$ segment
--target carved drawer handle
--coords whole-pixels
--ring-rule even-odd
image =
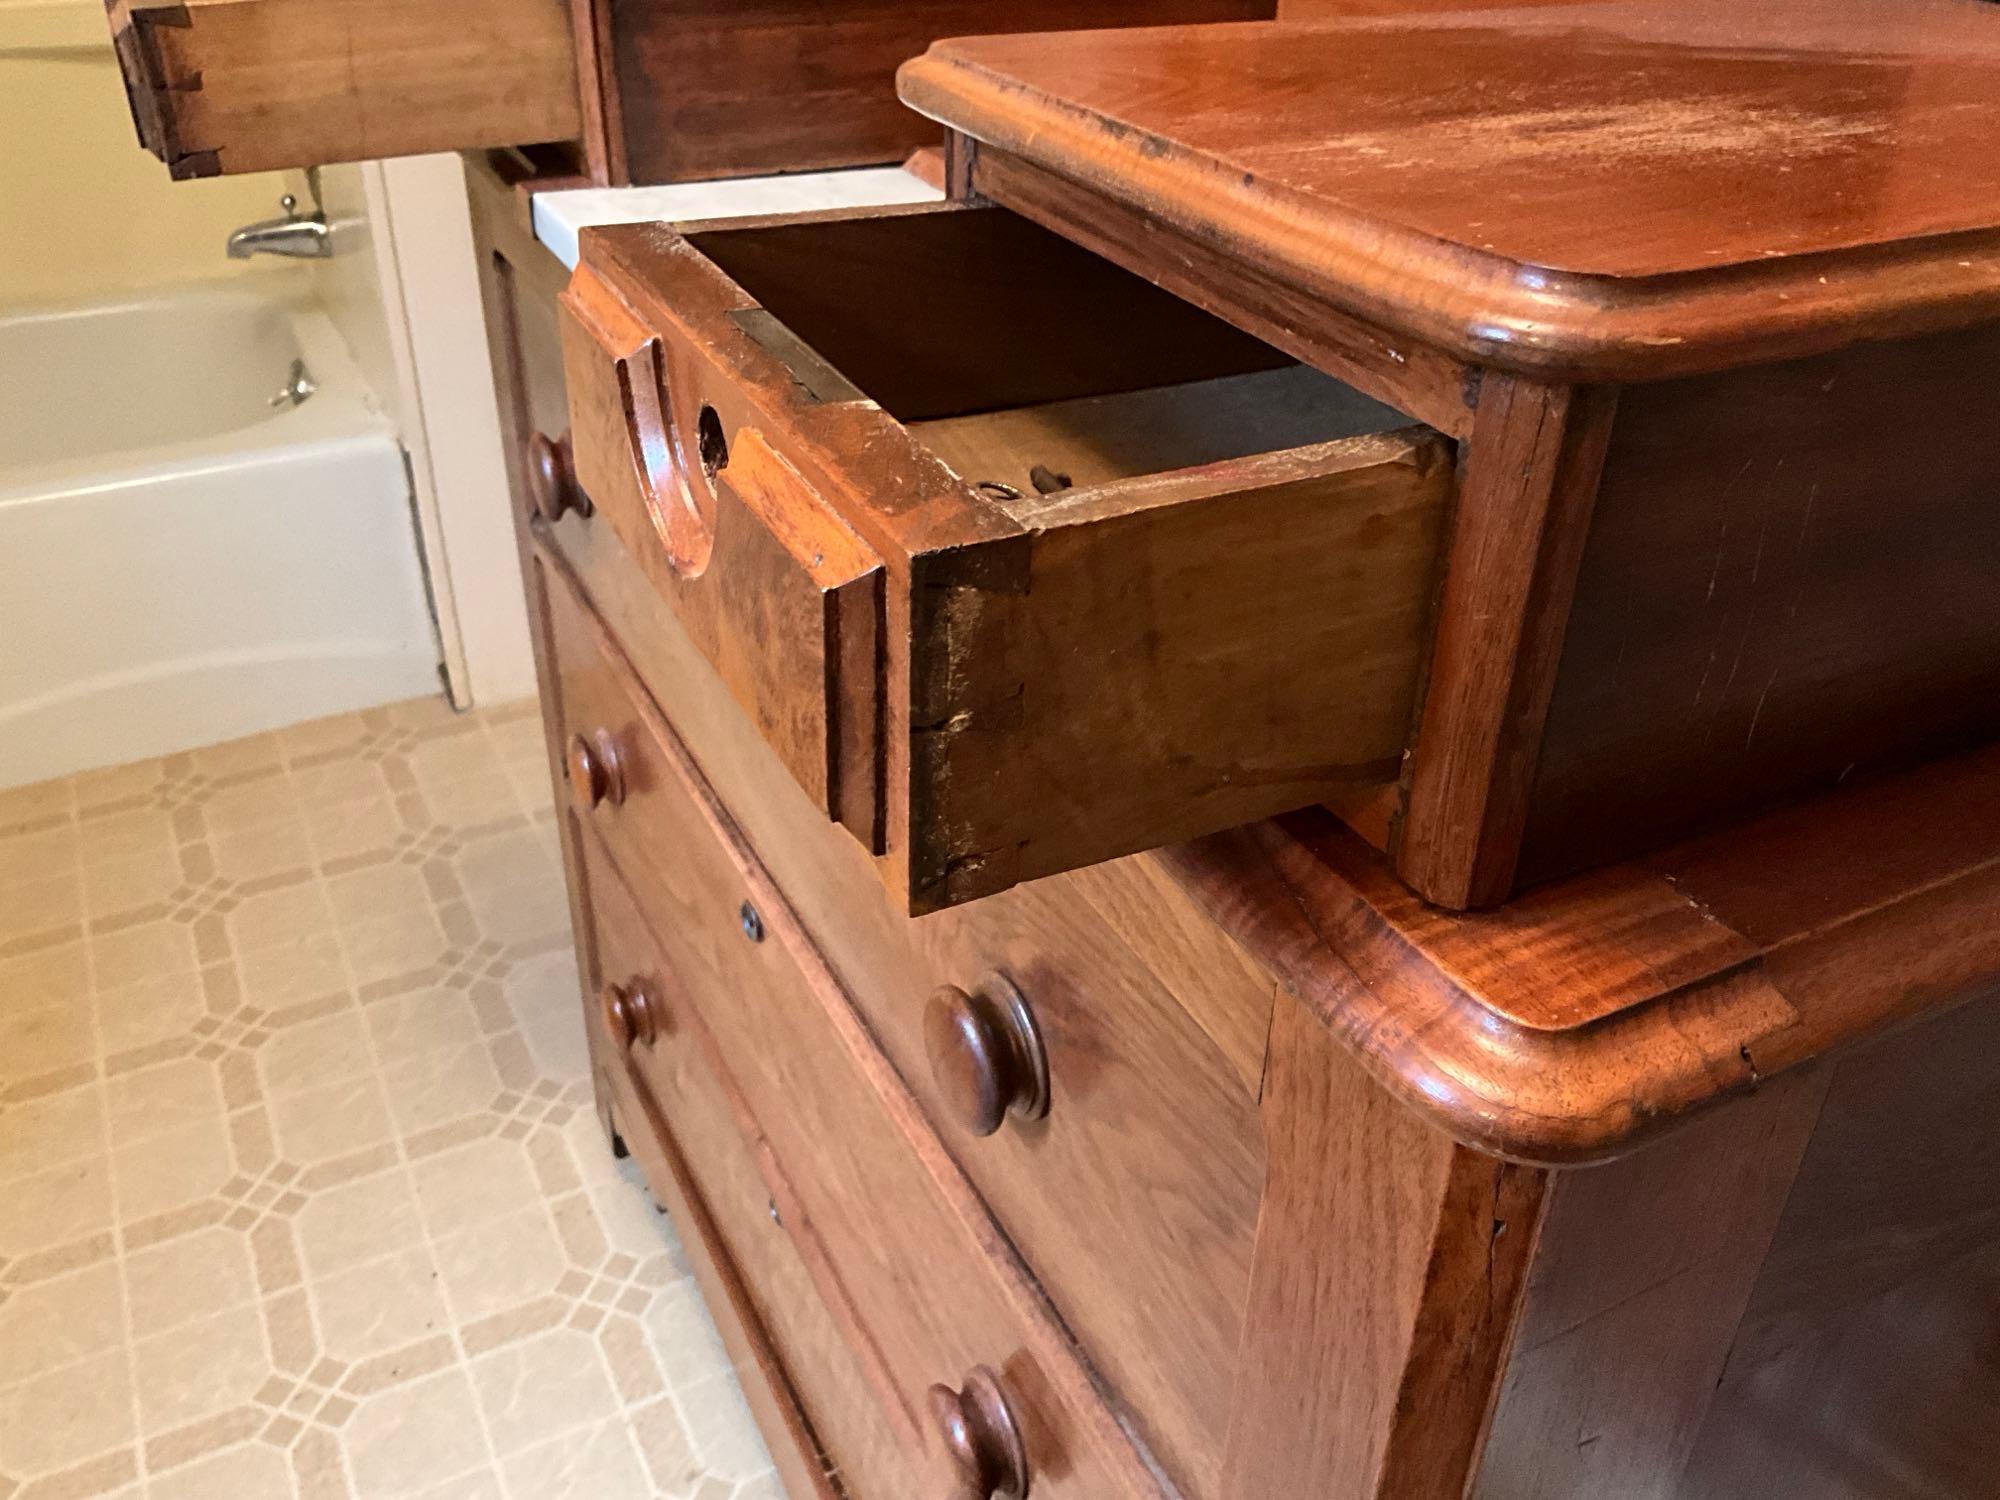
[[[626,791],[623,762],[616,741],[608,731],[599,728],[587,736],[580,733],[572,736],[568,745],[565,760],[572,801],[578,813],[586,815],[603,805],[617,806],[623,802]]]
[[[636,1045],[651,1046],[657,1037],[659,1026],[658,1006],[640,981],[634,980],[625,985],[607,983],[602,990],[600,999],[607,1030],[620,1050],[628,1050]]]
[[[949,984],[935,991],[926,1007],[924,1033],[934,1081],[946,1105],[964,1128],[980,1138],[996,1133],[1009,1114],[1028,1121],[1046,1117],[1050,1107],[1050,1077],[1045,1047],[1027,1000],[1010,980],[996,973],[971,993]]]
[[[929,1392],[929,1406],[947,1451],[964,1483],[982,1500],[1027,1500],[1032,1478],[1025,1444],[1006,1392],[997,1374],[982,1365],[967,1374],[962,1391],[940,1384]]]
[[[567,434],[557,439],[536,431],[530,438],[527,447],[527,474],[530,499],[535,513],[548,523],[555,523],[567,512],[588,518],[593,506],[576,481],[571,443]]]

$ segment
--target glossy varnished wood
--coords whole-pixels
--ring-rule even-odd
[[[1833,348],[1860,338],[1967,325],[2000,311],[2000,176],[1987,163],[2000,45],[1990,14],[1962,0],[1745,7],[1632,3],[1363,16],[1328,21],[949,41],[901,71],[904,99],[956,129],[1034,161],[1370,322],[1489,363],[1563,379],[1645,378]]]

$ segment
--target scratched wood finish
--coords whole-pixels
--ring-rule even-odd
[[[951,906],[1018,884],[1393,779],[1407,737],[1453,460],[1440,438],[1400,419],[1330,382],[1310,409],[1330,440],[1289,447],[1305,435],[1277,403],[1215,404],[1223,420],[1125,421],[1109,399],[1159,386],[1262,372],[1281,359],[1237,332],[1009,214],[948,206],[675,234],[657,225],[590,231],[566,305],[565,350],[577,475],[820,807],[888,857],[882,874],[914,913]],[[1053,461],[1089,460],[1059,493],[994,495],[923,444],[923,423],[956,418],[942,448],[964,452],[964,418],[999,405],[1070,403],[1058,416],[989,429],[987,445],[1052,433],[1097,411],[1116,441],[1045,443]],[[879,560],[882,612],[839,604],[871,578]],[[856,785],[882,816],[872,827],[846,806]],[[923,291],[935,310],[905,320],[892,310]],[[836,776],[820,770],[834,744],[855,753]],[[857,619],[877,631],[878,653],[859,648]]]
[[[1532,881],[1620,855],[1783,798],[1813,792],[1874,766],[1916,759],[2000,734],[2000,463],[1992,435],[2000,426],[2000,394],[1987,374],[2000,354],[2000,332],[1991,329],[1866,346],[1801,362],[1625,390],[1612,431],[1528,804],[1522,876]]]
[[[195,0],[163,6],[108,0],[109,17],[140,141],[182,179],[465,148],[567,140],[579,134],[580,118],[569,18],[563,0]]]
[[[1645,379],[1833,349],[1862,338],[1969,326],[2000,313],[2000,171],[1983,148],[2000,110],[2000,44],[1983,9],[1954,0],[1718,7],[1631,0],[1585,8],[1516,6],[1484,11],[943,41],[898,74],[904,99],[951,128],[1044,167],[1372,324],[1481,362],[1557,380]]]
[[[1286,996],[1277,1004],[1264,1102],[1271,1166],[1241,1360],[1257,1384],[1245,1393],[1228,1441],[1221,1495],[1227,1500],[1316,1495],[1366,1500],[1420,1500],[1461,1491],[1499,1371],[1546,1184],[1540,1171],[1507,1166],[1459,1147],[1372,1083],[1305,1002]]]
[[[1405,807],[1391,834],[1399,873],[1426,898],[1453,909],[1494,904],[1512,892],[1531,784],[1585,538],[1617,398],[1611,389],[1554,386],[1499,374],[1482,383],[1449,544],[1423,705],[1407,770]]]
[[[892,81],[895,67],[939,37],[1069,27],[1191,23],[1269,18],[1274,0],[994,0],[937,0],[918,6],[875,0],[597,0],[607,14],[621,112],[614,119],[632,181],[669,182],[897,161],[935,138],[935,130],[896,102]]]
[[[627,799],[592,814],[592,829],[643,887],[638,902],[687,972],[709,975],[706,1021],[768,1140],[794,1208],[780,1199],[780,1214],[830,1305],[843,1309],[882,1415],[904,1446],[927,1455],[912,1470],[940,1487],[950,1474],[927,1410],[926,1390],[986,1364],[1003,1374],[1036,1454],[1039,1494],[1156,1500],[1160,1493],[1029,1279],[949,1158],[805,932],[681,752],[664,720],[627,676],[600,624],[563,583],[551,604],[564,726],[603,729],[620,748]]]

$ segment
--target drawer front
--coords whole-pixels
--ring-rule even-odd
[[[685,978],[725,1064],[769,1138],[767,1171],[780,1220],[847,1338],[888,1429],[930,1487],[943,1494],[956,1472],[949,1431],[994,1470],[1022,1460],[1033,1470],[1032,1494],[1054,1500],[1158,1500],[1149,1467],[1103,1405],[1074,1349],[789,911],[601,643],[585,605],[555,588],[550,608],[565,730],[593,747],[572,760],[571,777],[599,802],[579,813],[633,879],[644,914],[676,972]]]
[[[183,0],[167,6],[112,0],[108,8],[117,52],[141,143],[166,162],[176,178],[192,178],[449,150],[570,140],[581,130],[569,16],[564,0]]]
[[[564,306],[564,347],[577,481],[810,799],[883,859],[883,876],[912,912],[933,911],[1032,880],[1393,781],[1407,737],[1452,466],[1448,443],[1158,290],[1005,211],[948,206],[712,229],[679,236],[658,227],[590,231]]]
[[[689,1203],[681,1229],[693,1237],[709,1226],[722,1254],[724,1286],[707,1288],[712,1302],[738,1296],[751,1313],[741,1345],[731,1350],[747,1378],[768,1393],[757,1413],[792,1486],[809,1485],[799,1499],[837,1500],[824,1475],[838,1473],[852,1495],[889,1497],[911,1492],[916,1476],[874,1409],[847,1338],[778,1219],[768,1146],[726,1071],[700,1012],[701,975],[689,984],[639,914],[639,905],[587,829],[577,840],[590,912],[588,1024],[611,1081],[622,1135],[665,1200],[680,1195]],[[796,1451],[790,1464],[778,1450],[789,1441]]]
[[[874,889],[866,855],[812,812],[612,537],[570,520],[544,536],[584,578],[683,734],[836,969],[881,1042],[1105,1379],[1129,1421],[1188,1495],[1211,1494],[1229,1414],[1263,1174],[1263,1142],[1256,1106],[1271,1005],[1271,982],[1145,860],[1123,860],[1030,885],[913,922]],[[1051,1108],[1040,1121],[1012,1113],[990,1138],[973,1135],[936,1081],[924,1033],[927,1003],[945,985],[975,993],[997,974],[1013,980],[1027,1001],[1047,1053]],[[654,866],[670,881],[678,854],[647,792],[628,790],[624,804],[591,820],[634,870]],[[570,714],[581,730],[630,722],[629,709],[587,706],[572,692]]]

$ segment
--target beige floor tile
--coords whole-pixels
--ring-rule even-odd
[[[358,1008],[349,1008],[319,1019],[285,1026],[258,1049],[260,1075],[267,1096],[275,1098],[369,1074],[375,1066],[365,1018]]]
[[[332,932],[332,915],[321,881],[313,879],[244,897],[226,919],[230,936],[238,956],[269,948],[290,949],[302,941],[317,938]]]
[[[472,1381],[495,1449],[503,1458],[559,1434],[604,1422],[617,1412],[618,1404],[596,1339],[570,1328],[558,1328],[493,1352],[471,1362]]]
[[[83,884],[73,871],[17,883],[0,890],[0,942],[33,934],[78,926],[84,918]]]
[[[84,1086],[38,1097],[0,1110],[0,1182],[74,1161],[103,1154],[106,1140],[103,1091],[94,1081]]]
[[[79,855],[84,867],[110,862],[121,862],[149,855],[174,854],[179,846],[171,813],[160,808],[146,807],[84,816],[78,825]]]
[[[493,1136],[453,1151],[425,1158],[412,1164],[412,1174],[419,1203],[430,1234],[440,1238],[517,1213],[541,1195],[524,1143]]]
[[[203,1458],[150,1481],[149,1500],[298,1500],[291,1466],[282,1450],[260,1443],[251,1443]]]
[[[504,1461],[504,1471],[514,1500],[651,1500],[655,1493],[630,1433],[622,1423],[607,1423],[534,1446]]]
[[[199,965],[193,932],[187,924],[170,920],[156,920],[92,938],[91,948],[96,984],[102,989],[112,989],[146,980],[194,971]]]
[[[83,943],[75,942],[0,961],[0,996],[5,996],[9,1012],[35,1011],[50,1006],[87,1004],[92,986],[89,952]],[[0,1049],[0,1072],[6,1071],[6,1053]]]
[[[14,1178],[5,1189],[6,1212],[0,1214],[0,1258],[12,1258],[79,1240],[106,1230],[113,1223],[110,1167],[107,1157],[99,1154]]]
[[[538,1203],[520,1212],[438,1238],[435,1245],[439,1271],[453,1310],[462,1324],[516,1308],[552,1292],[569,1266],[547,1210]]]
[[[125,1310],[119,1270],[115,1262],[106,1261],[80,1270],[15,1289],[0,1306],[0,1387],[11,1386],[110,1349],[122,1348],[125,1336]]]
[[[204,824],[212,837],[276,822],[287,822],[297,818],[300,804],[289,775],[280,773],[220,787],[208,795],[202,806]]]
[[[315,855],[303,819],[293,817],[217,834],[208,841],[219,879],[235,883],[259,880],[310,868]]]
[[[425,1233],[406,1171],[399,1168],[317,1193],[298,1213],[295,1224],[308,1275],[318,1279],[363,1263],[422,1245]]]
[[[367,1398],[346,1424],[345,1438],[357,1500],[405,1496],[415,1491],[437,1486],[489,1461],[473,1391],[464,1371],[455,1369]]]
[[[237,955],[236,962],[243,995],[260,1009],[276,1010],[332,995],[349,993],[353,985],[342,942],[330,931],[301,936],[289,946],[268,947]]]
[[[115,1149],[113,1155],[119,1214],[128,1222],[135,1222],[210,1199],[233,1177],[233,1164],[225,1121],[220,1115],[151,1135]]]
[[[207,985],[201,971],[187,970],[99,990],[96,999],[97,1019],[105,1055],[110,1058],[170,1039],[187,1037],[207,1012]]]
[[[164,1433],[249,1403],[272,1374],[261,1310],[254,1305],[244,1305],[215,1314],[177,1330],[136,1341],[133,1352],[134,1380],[143,1430],[149,1434]]]
[[[387,1142],[391,1135],[391,1123],[380,1080],[370,1073],[271,1098],[269,1104],[279,1152],[285,1160],[305,1167]]]
[[[157,905],[187,884],[178,850],[154,848],[85,865],[80,889],[91,918],[98,921]]]
[[[383,1065],[389,1067],[435,1051],[455,1051],[481,1043],[483,1036],[480,1018],[468,993],[461,989],[428,987],[367,1004],[365,1014],[372,1042]]]
[[[553,818],[521,824],[520,809],[549,803],[538,717],[531,706],[464,718],[427,701],[1,796],[2,832],[0,925],[110,918],[86,940],[16,947],[0,964],[0,1083],[33,1062],[30,1091],[0,1114],[0,1367],[0,1495],[24,1477],[63,1471],[104,1500],[530,1500],[664,1494],[680,1500],[776,1500],[718,1341],[666,1222],[605,1150],[590,1111],[516,1141],[501,1135],[495,1101],[530,1077],[570,1086],[588,1077]],[[601,1268],[652,1293],[644,1328],[622,1315],[592,1330],[567,1321]],[[349,1373],[360,1383],[296,1435],[245,1441],[277,1404],[308,1413]],[[128,920],[215,880],[228,913]],[[471,935],[549,950],[487,970],[462,947]],[[151,1488],[137,1468],[141,1406]]]
[[[125,1264],[132,1330],[138,1339],[160,1334],[256,1301],[258,1292],[249,1245],[241,1230],[215,1224],[133,1253]]]
[[[452,1326],[429,1249],[413,1249],[314,1281],[312,1291],[323,1352],[331,1358],[351,1363],[420,1341]]]
[[[0,1007],[0,1083],[35,1077],[95,1059],[97,1043],[91,1006],[74,1000],[29,1008],[11,995]]]
[[[17,885],[75,873],[79,866],[79,835],[74,824],[67,823],[30,833],[0,837],[0,897]]]
[[[8,838],[25,828],[41,826],[52,818],[73,818],[75,806],[75,788],[71,778],[59,778],[0,790],[0,839]]]
[[[383,1073],[393,1105],[397,1130],[407,1135],[490,1110],[503,1089],[484,1042],[450,1050],[428,1051],[388,1066]]]
[[[109,1132],[114,1151],[153,1136],[199,1126],[218,1127],[225,1111],[222,1094],[214,1063],[189,1056],[120,1075],[106,1092]]]
[[[127,1353],[121,1349],[71,1364],[0,1392],[0,1473],[24,1478],[62,1470],[129,1444],[136,1433]]]

